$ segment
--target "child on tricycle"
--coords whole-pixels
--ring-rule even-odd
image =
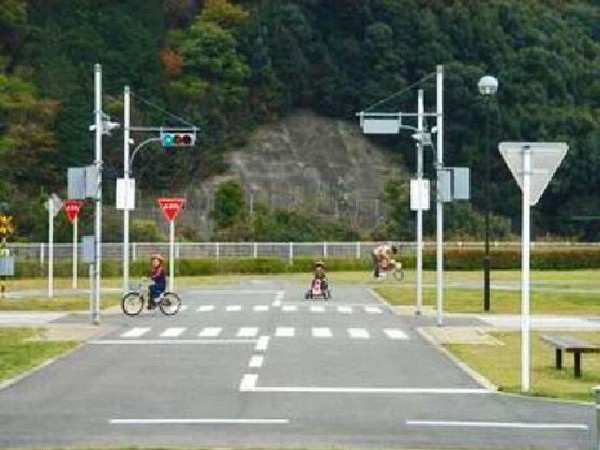
[[[317,297],[321,297],[326,300],[331,298],[331,293],[329,289],[329,285],[325,271],[325,264],[320,260],[315,262],[314,267],[314,275],[309,290],[305,294],[305,299],[313,299]]]

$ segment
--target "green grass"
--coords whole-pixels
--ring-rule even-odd
[[[544,332],[532,332],[531,337],[531,364],[530,395],[585,401],[593,401],[592,387],[599,384],[600,376],[600,354],[582,354],[582,378],[575,379],[573,373],[573,354],[563,354],[563,370],[555,370],[555,353],[554,348],[542,342],[539,337]],[[520,332],[499,332],[491,334],[504,343],[504,346],[474,345],[451,344],[446,346],[450,351],[467,364],[495,384],[503,391],[515,393],[520,393]],[[586,341],[600,345],[600,332],[579,332],[567,333],[560,333],[578,337]]]
[[[18,298],[8,298],[0,299],[0,311],[84,311],[89,309],[89,295],[72,295],[70,296],[56,296],[53,298],[44,297]],[[102,309],[108,308],[119,304],[120,300],[120,295],[116,294],[104,294],[101,299],[101,305]]]
[[[29,340],[42,334],[44,329],[22,328],[0,328],[0,380],[10,379],[23,372],[77,346],[77,342],[57,342],[35,341]]]
[[[600,315],[600,293],[581,293],[536,291],[532,289],[531,296],[531,312],[537,314],[590,315]],[[467,289],[449,288],[444,291],[444,310],[448,312],[461,313],[481,313],[483,309],[483,294],[481,289]],[[490,299],[491,313],[510,314],[520,314],[520,291],[508,290],[492,290]],[[411,306],[415,304],[415,292],[413,286],[377,286],[373,289],[385,298],[390,304]],[[436,290],[431,288],[423,288],[423,305],[435,306]]]

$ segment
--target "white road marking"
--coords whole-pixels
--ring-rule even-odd
[[[212,340],[206,339],[146,339],[128,340],[118,339],[110,340],[96,340],[88,341],[88,344],[93,345],[217,345],[240,344],[253,344],[258,341],[255,339],[223,339],[219,340],[213,339]]]
[[[382,313],[382,311],[380,307],[374,306],[365,306],[364,309],[365,312],[371,314],[378,314]]]
[[[293,337],[295,334],[295,328],[291,327],[277,327],[276,330],[275,336],[278,337]]]
[[[434,388],[352,388],[316,387],[248,387],[240,388],[241,391],[253,392],[276,393],[307,393],[344,394],[448,394],[452,395],[477,394],[489,394],[493,392],[486,389]]]
[[[263,353],[267,349],[270,337],[268,336],[261,336],[258,340],[256,345],[255,348],[256,351],[263,351]]]
[[[388,338],[396,340],[408,340],[409,338],[407,334],[403,331],[399,329],[384,329],[384,333],[388,336]]]
[[[331,328],[319,327],[314,327],[316,328],[312,328],[312,333],[313,337],[318,338],[330,338],[332,337],[332,333],[330,329]]]
[[[164,332],[159,335],[162,337],[177,337],[181,335],[185,330],[187,328],[181,327],[169,327],[171,328],[167,328]]]
[[[121,333],[121,337],[140,337],[149,331],[151,329],[148,327],[135,327],[126,332],[122,334]]]
[[[246,391],[250,390],[255,389],[258,377],[258,375],[256,374],[245,374],[242,379],[240,385],[239,390],[242,391]]]
[[[584,424],[568,423],[535,423],[513,422],[490,422],[468,421],[428,421],[408,420],[405,424],[416,426],[439,427],[458,427],[481,428],[506,428],[529,429],[567,429],[588,430],[588,426]]]
[[[371,337],[370,336],[367,330],[363,328],[348,328],[348,333],[351,339],[368,339]]]
[[[253,311],[256,312],[264,312],[269,310],[269,306],[267,305],[256,305],[253,307]]]
[[[258,333],[259,329],[256,327],[240,327],[236,336],[237,337],[255,337]]]
[[[113,419],[109,420],[109,424],[116,425],[199,425],[212,425],[216,424],[223,425],[269,425],[288,424],[290,419],[226,419],[216,418],[214,419]]]
[[[222,332],[222,328],[218,327],[206,327],[197,335],[200,337],[216,337]]]
[[[264,360],[264,356],[260,355],[253,355],[248,365],[251,368],[260,368],[262,365]]]
[[[214,310],[216,306],[212,305],[202,305],[196,310],[199,312],[209,312]]]
[[[188,305],[182,305],[180,308],[179,312],[180,312],[184,311],[188,309]]]
[[[242,310],[241,305],[229,305],[227,306],[226,307],[226,311],[229,312],[237,312]]]
[[[276,300],[272,302],[272,306],[275,307],[280,307],[282,302],[280,301],[282,300]]]
[[[353,311],[352,307],[348,306],[338,306],[337,309],[339,313],[347,314],[351,314]]]
[[[311,306],[310,309],[311,312],[314,313],[324,313],[325,311],[325,307],[323,306]]]
[[[295,305],[286,305],[282,306],[282,311],[285,312],[293,312],[297,311],[297,306]]]

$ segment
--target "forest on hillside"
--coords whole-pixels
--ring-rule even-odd
[[[129,84],[134,94],[134,123],[174,125],[174,118],[165,114],[166,109],[201,127],[197,151],[176,150],[176,158],[160,150],[140,154],[140,178],[157,193],[175,189],[182,191],[208,177],[226,171],[224,152],[242,146],[251,130],[300,108],[313,110],[321,115],[355,121],[355,113],[428,76],[439,63],[445,66],[445,159],[452,165],[472,168],[472,208],[483,211],[485,125],[487,114],[491,114],[491,141],[567,141],[571,149],[540,203],[533,210],[536,235],[591,240],[600,239],[600,6],[596,0],[68,0],[0,0],[0,202],[8,202],[15,213],[19,239],[45,239],[45,213],[42,204],[50,192],[66,193],[66,168],[90,164],[92,155],[93,65],[100,61],[104,68],[105,111],[117,118],[122,115],[122,88]],[[491,165],[490,207],[495,215],[519,220],[520,192],[494,147]],[[105,142],[105,179],[113,180],[122,173],[122,137],[117,133]],[[501,84],[492,104],[486,104],[477,90],[477,80],[486,73],[495,75]],[[381,195],[388,203],[388,233],[399,228],[407,217],[394,202],[394,187]],[[390,111],[415,110],[415,92],[410,90],[380,107]],[[394,152],[415,147],[408,134],[376,140]],[[280,229],[293,220],[304,220],[280,213]],[[433,83],[425,84],[427,102],[434,102]],[[405,154],[406,167],[414,168],[414,151]],[[338,228],[322,238],[348,237]],[[230,217],[222,226],[235,227],[236,217]],[[457,219],[448,226],[469,227]],[[237,208],[238,219],[245,221],[243,208]]]

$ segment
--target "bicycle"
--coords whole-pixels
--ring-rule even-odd
[[[145,304],[149,299],[149,284],[147,280],[143,278],[137,288],[123,296],[121,300],[121,307],[124,313],[129,316],[137,316],[143,309]],[[181,299],[175,292],[164,292],[156,299],[154,301],[155,306],[157,306],[164,315],[170,316],[178,313],[181,307]]]
[[[391,275],[395,281],[402,282],[404,279],[404,270],[401,262],[393,259],[392,258],[386,268],[380,268],[379,273],[379,279],[385,278],[389,275]]]

